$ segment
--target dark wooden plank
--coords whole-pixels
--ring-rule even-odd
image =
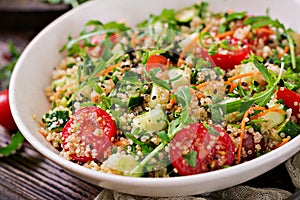
[[[0,187],[1,199],[5,196],[10,197],[4,199],[71,199],[93,199],[102,189],[102,188],[86,182],[70,174],[51,161],[45,158],[35,150],[33,149],[31,145],[25,142],[22,149],[21,149],[14,155],[0,159]],[[0,132],[0,145],[5,145],[10,139],[9,135],[2,132]]]

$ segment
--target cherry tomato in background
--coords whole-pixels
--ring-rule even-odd
[[[113,138],[117,131],[116,126],[114,121],[109,114],[105,111],[99,108],[94,106],[86,107],[81,109],[74,113],[73,117],[67,123],[63,129],[62,134],[63,137],[62,142],[62,146],[65,151],[71,151],[72,148],[74,152],[76,148],[76,145],[80,145],[82,147],[83,151],[96,149],[96,157],[93,157],[91,151],[87,155],[83,152],[71,153],[70,154],[71,159],[81,162],[85,162],[93,160],[99,160],[103,158],[104,154],[112,145],[111,139]],[[70,146],[68,140],[75,139],[79,140],[79,144],[75,142],[77,144],[70,144],[75,146]]]
[[[161,55],[151,55],[148,59],[146,63],[145,68],[148,74],[151,70],[155,68],[159,68],[163,71],[166,71],[164,70],[168,69],[167,62],[168,64],[168,59],[165,57]]]
[[[226,40],[222,40],[222,42],[227,41],[227,48],[225,49],[220,46],[219,47],[216,54],[211,55],[212,60],[214,61],[215,65],[225,70],[229,70],[234,68],[235,65],[237,65],[241,64],[241,61],[249,57],[250,55],[250,48],[247,42],[246,41],[242,41],[235,39],[224,39]]]
[[[292,115],[297,116],[299,114],[300,106],[300,94],[291,90],[288,89],[284,87],[279,87],[278,90],[277,95],[276,95],[278,100],[282,99],[285,105],[292,109]]]
[[[172,164],[177,170],[179,175],[188,175],[197,174],[222,168],[224,166],[228,165],[232,165],[234,161],[234,146],[233,142],[227,133],[218,126],[213,126],[214,130],[219,134],[209,133],[208,130],[200,123],[194,123],[184,128],[176,134],[171,142],[170,157]],[[193,167],[187,160],[187,156],[195,162]],[[191,156],[192,152],[195,155]]]
[[[18,129],[16,125],[12,116],[9,104],[9,93],[7,89],[0,92],[0,125],[7,129],[11,131],[16,130]]]

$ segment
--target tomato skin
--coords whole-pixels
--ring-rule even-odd
[[[227,42],[229,42],[229,47],[232,47],[234,48],[231,50],[226,50],[218,49],[222,51],[218,51],[215,55],[211,55],[212,60],[214,61],[215,65],[225,70],[229,70],[234,68],[235,65],[237,65],[241,64],[241,61],[247,58],[250,54],[250,48],[247,42],[246,41],[242,41],[242,42],[235,39],[231,39]],[[237,49],[233,46],[238,45]],[[238,44],[240,43],[243,45],[239,45]]]
[[[9,92],[7,89],[0,92],[0,125],[7,129],[8,130],[13,131],[18,129],[18,127],[16,125],[12,116],[9,104]]]
[[[194,123],[183,129],[177,133],[171,142],[170,157],[172,164],[176,169],[180,175],[188,175],[197,174],[222,168],[223,166],[228,165],[232,165],[234,161],[234,145],[231,139],[228,134],[223,131],[219,126],[212,126],[220,135],[218,136],[208,132],[204,126],[200,123]],[[189,166],[184,157],[185,152],[189,152],[190,151],[197,151],[196,163],[196,167]],[[219,162],[219,157],[220,159],[221,162]]]
[[[299,114],[300,104],[300,94],[291,90],[288,89],[284,87],[279,87],[278,90],[277,95],[276,95],[278,100],[282,99],[285,105],[292,109],[292,115],[297,116]],[[295,103],[296,102],[298,103]]]
[[[112,146],[111,138],[112,139],[117,131],[115,123],[109,114],[105,111],[97,107],[93,106],[88,106],[90,107],[85,107],[81,109],[74,113],[74,117],[69,120],[63,129],[62,134],[63,138],[62,139],[62,146],[65,151],[69,151],[69,148],[67,146],[67,138],[72,135],[76,133],[80,140],[80,144],[86,147],[91,145],[91,149],[97,149],[97,157],[93,159],[91,153],[87,156],[78,156],[77,154],[73,153],[70,154],[71,159],[81,162],[85,162],[97,159],[98,160],[102,159],[104,153],[108,148]],[[94,132],[100,129],[105,134],[101,134],[95,135]],[[79,126],[75,132],[71,127],[75,126]],[[93,114],[96,113],[96,117],[94,118],[88,117]],[[84,136],[84,142],[82,137]]]
[[[167,62],[168,64],[168,59],[165,57],[161,55],[151,55],[148,59],[145,66],[145,71],[146,69],[147,73],[150,73],[151,70],[155,68],[159,68],[163,71],[166,71],[164,70],[168,69]]]

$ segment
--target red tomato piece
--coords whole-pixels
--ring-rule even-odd
[[[241,64],[241,61],[245,59],[249,56],[250,56],[250,48],[247,42],[234,39],[230,39],[229,41],[228,39],[228,45],[229,49],[224,49],[220,47],[219,48],[217,53],[213,55],[211,55],[212,60],[214,61],[215,65],[225,70],[233,69],[235,65],[237,65]]]
[[[292,115],[297,116],[299,114],[300,106],[300,94],[291,90],[288,89],[284,87],[279,87],[278,90],[277,94],[277,98],[278,100],[282,99],[285,105],[286,105],[290,108],[292,108]]]
[[[10,131],[16,130],[18,129],[16,125],[12,116],[9,104],[9,94],[8,90],[2,90],[4,91],[0,92],[0,125],[7,129],[8,130],[12,130]]]
[[[200,123],[195,123],[184,128],[176,134],[171,142],[170,157],[172,164],[177,170],[179,175],[188,175],[197,174],[214,170],[219,169],[227,165],[232,165],[234,161],[234,146],[233,142],[229,136],[221,127],[217,126],[213,126],[218,135],[208,132],[206,128]],[[195,166],[190,166],[186,160],[185,156],[188,152],[192,152],[196,152],[196,161]]]
[[[62,146],[65,151],[69,151],[71,159],[81,162],[86,162],[92,160],[99,160],[103,158],[105,152],[113,145],[111,141],[116,133],[116,126],[114,121],[109,114],[105,111],[99,108],[94,106],[86,107],[81,109],[74,113],[73,117],[68,121],[64,128],[62,132]],[[82,148],[77,148],[80,146]]]
[[[149,73],[152,69],[157,68],[161,68],[162,71],[166,70],[167,68],[168,70],[167,62],[168,64],[168,59],[165,57],[161,55],[153,55],[149,57],[146,63],[145,70],[146,68],[147,73]]]

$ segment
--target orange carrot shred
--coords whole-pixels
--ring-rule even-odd
[[[280,147],[289,142],[290,138],[283,138],[282,142],[275,147],[275,149]]]
[[[209,83],[210,82],[208,82],[204,82],[196,86],[198,90],[199,89],[206,87]]]
[[[215,36],[215,38],[222,39],[223,39],[228,36],[232,36],[234,33],[234,31],[232,30],[228,30],[230,31],[227,31],[223,33],[221,33]]]
[[[184,47],[179,57],[177,64],[177,66],[181,66],[182,65],[184,56],[189,49],[199,40],[199,37],[195,37],[188,45]]]
[[[210,30],[211,26],[209,23],[208,25],[205,25],[207,26],[203,29],[202,29],[200,33],[203,33],[201,34],[208,32]]]
[[[240,164],[241,160],[241,156],[242,150],[243,140],[245,132],[246,122],[248,121],[245,119],[248,119],[248,115],[255,110],[266,110],[266,108],[262,107],[250,107],[244,114],[242,119],[240,128],[241,128],[240,138],[240,142],[238,146],[237,155],[237,164]]]
[[[250,120],[255,119],[256,119],[265,115],[270,112],[277,112],[282,114],[286,114],[286,113],[284,110],[280,109],[279,109],[275,106],[274,106],[270,108],[265,110],[262,112],[250,118],[252,119]]]
[[[56,90],[56,94],[55,92],[53,96],[53,100],[54,102],[57,98],[58,100],[59,95],[66,90],[76,85],[77,84],[68,84],[70,85],[66,85],[57,91]]]
[[[116,68],[121,66],[122,62],[118,63],[114,65],[112,65],[108,67],[104,70],[95,75],[95,77],[98,77],[106,74],[110,72]]]
[[[281,58],[283,57],[283,55],[289,52],[290,48],[289,46],[285,46],[283,53],[279,54],[278,57]]]
[[[238,85],[237,81],[236,83],[231,83],[230,86],[229,93],[232,93],[234,89],[238,86]]]

